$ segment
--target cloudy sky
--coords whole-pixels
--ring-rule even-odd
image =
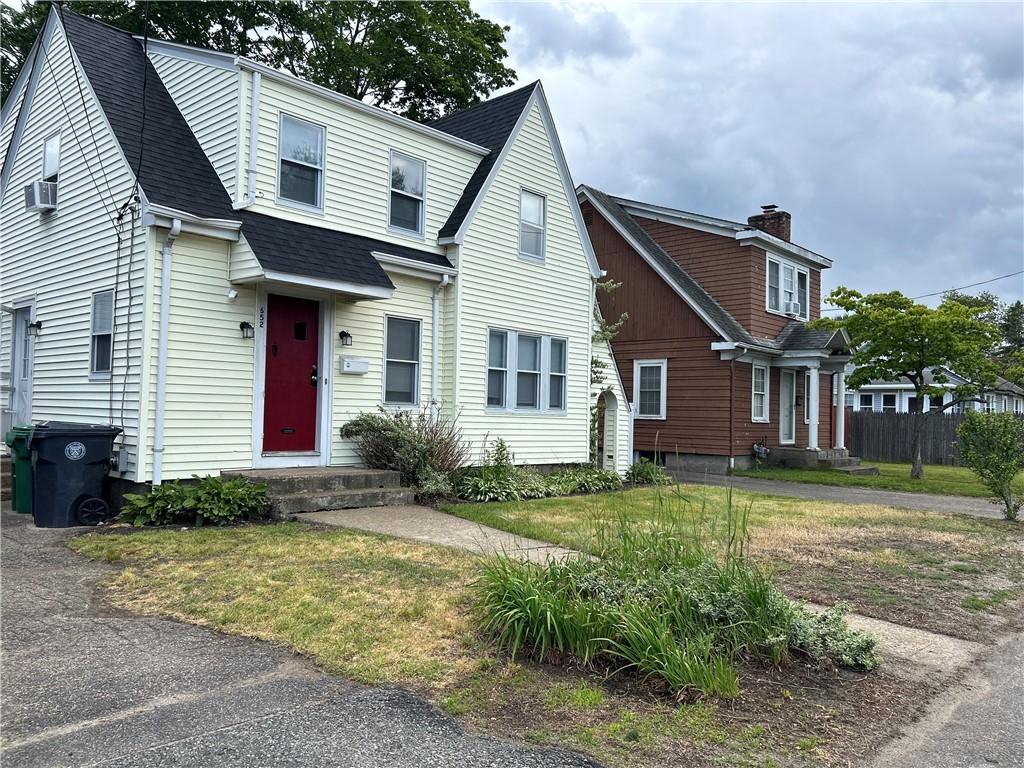
[[[865,291],[899,289],[912,297],[1024,270],[1024,6],[1019,3],[983,4],[585,4],[511,3],[474,1],[476,10],[511,27],[507,46],[522,83],[542,79],[576,183],[585,182],[611,193],[744,222],[762,203],[776,203],[793,214],[793,241],[833,258],[836,266],[823,274],[825,292],[841,283]],[[1024,297],[1024,275],[982,286],[1010,300]]]

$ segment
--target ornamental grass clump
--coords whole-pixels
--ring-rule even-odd
[[[730,698],[739,694],[738,660],[745,659],[771,664],[782,664],[793,654],[865,671],[875,667],[874,638],[848,629],[841,607],[816,616],[786,599],[767,573],[747,559],[747,509],[734,508],[730,493],[723,519],[705,516],[705,508],[680,495],[660,498],[654,524],[640,525],[622,516],[597,530],[592,551],[596,557],[583,555],[537,564],[502,555],[486,559],[474,587],[476,625],[506,653],[557,663],[568,661],[611,671],[631,670],[642,677],[658,679],[677,695],[698,693]]]

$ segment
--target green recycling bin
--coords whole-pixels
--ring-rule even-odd
[[[17,425],[11,428],[5,436],[5,442],[12,450],[10,483],[12,508],[15,512],[29,514],[33,513],[32,475],[31,454],[29,448],[29,444],[33,431],[33,425]]]

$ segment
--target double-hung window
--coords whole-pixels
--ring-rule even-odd
[[[768,397],[769,378],[767,366],[754,365],[752,371],[752,406],[751,416],[753,422],[768,422],[769,418]]]
[[[665,419],[667,415],[667,360],[635,360],[634,365],[634,401],[636,409],[636,418],[643,419]]]
[[[420,321],[395,317],[386,317],[386,331],[384,400],[386,404],[403,405],[414,405],[418,403],[418,392],[420,349]]]
[[[516,391],[515,405],[517,409],[536,409],[540,407],[541,362],[541,353],[542,337],[519,334],[517,346]]]
[[[874,395],[871,393],[859,393],[859,411],[872,411],[874,408]]]
[[[897,395],[894,393],[882,393],[882,412],[896,412],[897,408]]]
[[[57,182],[59,177],[60,157],[60,132],[44,140],[44,144],[42,174],[42,180],[46,182]]]
[[[279,174],[278,197],[282,200],[318,209],[323,208],[324,155],[325,130],[322,126],[282,113],[280,117],[279,138]]]
[[[519,245],[520,255],[531,259],[544,260],[546,200],[543,196],[524,189],[521,191],[520,208],[520,240]]]
[[[93,294],[92,301],[90,368],[90,373],[108,377],[112,370],[114,291],[108,290]]]
[[[519,411],[560,412],[566,411],[567,393],[567,339],[506,330],[490,329],[488,333],[486,398],[486,407]]]
[[[390,227],[418,234],[423,234],[425,190],[425,177],[426,171],[424,162],[399,153],[392,150],[390,164],[390,189],[389,222]]]
[[[808,270],[770,255],[767,260],[767,292],[766,305],[768,310],[796,316],[802,319],[808,319],[809,297],[809,275]]]

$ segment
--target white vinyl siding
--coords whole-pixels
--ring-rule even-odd
[[[429,169],[424,190],[425,204],[423,213],[425,240],[419,247],[443,254],[444,249],[429,241],[446,221],[480,160],[479,155],[414,131],[397,123],[383,120],[316,95],[299,90],[265,75],[261,84],[256,187],[257,195],[253,211],[407,245],[411,236],[389,226],[390,175],[390,157],[393,150],[424,161]],[[314,117],[315,121],[326,128],[326,142],[322,212],[300,207],[276,205],[274,199],[277,181],[278,114],[282,113]],[[251,86],[247,77],[244,81],[242,145],[247,153],[249,128],[248,121]]]
[[[174,241],[169,313],[166,402],[162,470],[164,480],[182,479],[252,466],[252,440],[255,340],[243,339],[238,325],[243,321],[256,324],[256,288],[229,283],[228,242],[183,233]],[[159,325],[159,300],[162,281],[160,251],[166,230],[158,230],[152,254],[153,275],[149,291],[149,330],[147,337],[149,435],[154,433]],[[229,301],[226,295],[231,286],[238,290],[238,297]],[[146,472],[152,472],[151,455],[146,455]]]
[[[125,430],[114,446],[127,452],[127,478],[135,479],[139,439],[139,387],[147,236],[138,222],[132,234],[131,214],[124,217],[120,265],[118,261],[117,232],[109,217],[127,198],[134,183],[112,133],[107,128],[84,73],[80,72],[85,99],[78,95],[75,72],[60,28],[48,45],[48,57],[40,56],[41,73],[36,92],[27,106],[26,121],[0,208],[3,245],[0,249],[0,306],[35,298],[35,319],[43,323],[40,335],[34,340],[32,418],[112,424]],[[93,293],[116,288],[112,371],[105,381],[90,378]],[[60,216],[41,217],[25,210],[23,186],[42,178],[45,141],[60,131]],[[12,314],[0,312],[0,391],[10,378]],[[11,125],[3,126],[3,136],[10,136]],[[16,119],[17,109],[10,116],[10,124]],[[62,105],[57,86],[65,97]],[[86,159],[96,180],[90,177]]]
[[[420,336],[420,320],[388,316],[386,320],[385,345],[384,403],[392,405],[416,405],[419,400]]]
[[[420,407],[426,409],[431,389],[432,357],[432,293],[436,282],[396,273],[388,273],[396,289],[392,298],[385,301],[335,302],[333,337],[335,347],[332,401],[332,437],[330,463],[338,465],[359,465],[361,461],[350,441],[340,437],[340,428],[361,413],[374,412],[384,404],[386,345],[386,316],[419,321],[419,360],[417,377]],[[370,366],[366,374],[341,374],[338,357],[365,359]],[[338,338],[341,331],[347,331],[354,338],[351,346],[341,348]]]
[[[667,418],[667,360],[634,360],[634,408],[637,419],[650,419],[663,420]]]
[[[751,420],[755,422],[769,422],[769,370],[766,366],[754,365],[752,369],[752,387]]]
[[[157,72],[210,161],[221,181],[233,199],[241,193],[237,186],[243,182],[237,171],[238,160],[245,157],[240,151],[239,136],[240,81],[243,76],[237,71],[171,55],[151,54],[150,58]]]
[[[589,459],[590,364],[593,287],[581,239],[587,235],[577,231],[539,109],[533,106],[470,224],[458,256],[460,273],[455,285],[459,336],[453,353],[456,357],[453,379],[456,397],[448,406],[457,413],[465,438],[480,447],[500,436],[508,442],[518,462],[532,464],[583,462]],[[488,340],[493,329],[508,329],[538,336],[566,339],[566,406],[564,411],[499,409],[487,406]],[[520,227],[518,212],[523,187],[546,195],[545,263],[518,258]],[[513,376],[515,358],[508,358],[509,377]]]

